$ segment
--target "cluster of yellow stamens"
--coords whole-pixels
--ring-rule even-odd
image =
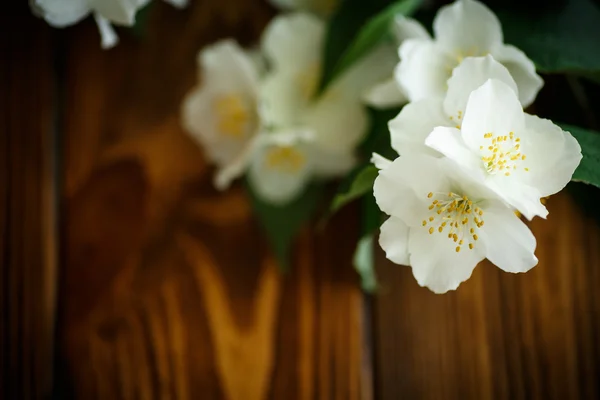
[[[244,136],[247,130],[248,124],[250,123],[251,115],[246,104],[243,100],[242,96],[235,94],[228,94],[216,98],[213,104],[214,110],[217,120],[217,130],[223,135],[238,139]]]
[[[517,169],[519,163],[526,160],[526,155],[521,153],[521,141],[512,131],[507,135],[495,135],[491,132],[485,133],[483,137],[491,142],[489,145],[481,145],[482,154],[481,158],[488,173],[493,174],[502,173],[506,176],[510,175],[512,171]],[[526,171],[530,170],[527,168],[522,168]]]
[[[286,173],[294,173],[300,170],[304,165],[306,161],[304,155],[294,147],[288,146],[276,146],[267,150],[266,157],[266,163],[269,168],[277,169]]]
[[[425,227],[429,226],[428,230],[429,234],[433,234],[434,232],[443,233],[447,230],[447,237],[456,243],[456,252],[460,252],[462,246],[467,245],[469,249],[473,249],[476,241],[478,240],[477,230],[484,225],[483,216],[483,211],[466,196],[461,196],[453,192],[443,193],[436,193],[430,192],[427,197],[433,199],[429,207],[431,214],[427,219],[422,221],[422,226]]]

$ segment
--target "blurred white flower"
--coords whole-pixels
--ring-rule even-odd
[[[524,113],[513,87],[497,79],[489,79],[486,83],[470,94],[462,122],[451,128],[442,126],[435,128],[426,140],[426,144],[460,165],[473,179],[490,189],[530,220],[536,215],[545,218],[548,212],[540,200],[561,190],[570,180],[582,157],[580,146],[570,133],[564,131],[550,121],[533,116]]]
[[[542,80],[536,73],[534,63],[518,48],[503,43],[503,33],[499,20],[485,5],[474,0],[458,0],[453,4],[440,8],[433,23],[434,38],[413,38],[405,40],[400,47],[400,63],[395,72],[396,78],[410,101],[444,95],[447,88],[447,81],[453,69],[467,57],[491,55],[508,69],[518,86],[519,98],[524,107],[532,103],[543,84]]]
[[[324,93],[318,95],[322,71],[322,57],[325,34],[325,23],[318,18],[304,13],[296,13],[275,18],[266,29],[262,39],[262,49],[270,68],[261,85],[260,108],[266,135],[283,136],[289,141],[290,132],[303,132],[302,139],[281,145],[279,139],[274,139],[269,149],[286,148],[278,154],[296,160],[300,159],[296,153],[302,154],[302,168],[286,168],[286,182],[299,182],[300,189],[286,191],[288,196],[277,190],[279,179],[270,179],[268,169],[273,166],[279,169],[279,164],[265,161],[270,151],[257,152],[257,157],[264,160],[250,162],[254,169],[251,181],[259,194],[267,201],[281,203],[292,200],[312,178],[329,178],[345,175],[355,164],[355,149],[367,132],[368,122],[367,112],[360,97],[368,87],[383,77],[393,61],[386,50],[380,47],[351,67],[330,85]],[[280,172],[274,171],[273,175],[281,176]],[[264,189],[272,183],[272,188]],[[294,161],[292,165],[300,164]]]
[[[44,18],[51,26],[60,28],[72,25],[77,23],[89,15],[93,14],[99,29],[101,36],[101,44],[102,48],[110,48],[118,43],[118,37],[114,31],[111,24],[127,26],[132,26],[135,22],[135,16],[138,10],[148,4],[151,0],[30,0],[31,5],[34,12]],[[165,0],[176,7],[183,7],[187,4],[187,0]]]
[[[484,186],[478,184],[448,159],[432,157],[424,154],[411,154],[402,156],[391,162],[384,162],[374,185],[374,195],[381,210],[391,216],[382,226],[379,241],[388,258],[395,263],[410,266],[419,285],[427,287],[435,293],[443,293],[456,288],[470,277],[476,265],[485,258],[507,272],[526,272],[538,263],[534,254],[536,240],[525,224],[496,196]],[[382,166],[383,159],[379,157],[378,165]]]
[[[257,106],[259,82],[255,63],[234,40],[224,40],[202,50],[198,57],[199,75],[200,81],[184,100],[182,110],[182,122],[184,127],[202,147],[208,159],[218,167],[214,185],[222,189],[227,187],[231,181],[245,172],[248,160],[257,146],[256,137],[260,129],[260,122]]]
[[[269,0],[273,5],[283,10],[303,11],[326,17],[332,15],[337,9],[342,0]]]
[[[438,152],[425,145],[425,140],[435,127],[441,126],[450,127],[460,127],[468,99],[472,91],[480,87],[490,78],[498,79],[510,86],[513,90],[517,91],[517,86],[507,69],[490,55],[483,57],[468,57],[457,67],[453,71],[452,76],[448,81],[448,89],[444,97],[434,97],[415,101],[407,104],[395,118],[390,121],[388,125],[390,131],[392,148],[402,155],[415,152],[421,152],[439,156]]]
[[[396,107],[403,105],[408,101],[394,75],[392,69],[386,79],[379,82],[372,87],[368,89],[363,98],[367,104],[373,107],[382,109]],[[401,45],[403,41],[413,38],[429,38],[429,35],[420,23],[403,15],[397,15],[394,19],[392,30],[396,47]],[[399,60],[397,49],[392,46],[389,51],[395,53],[394,57],[397,63]]]

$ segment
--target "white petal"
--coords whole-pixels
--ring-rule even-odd
[[[257,135],[250,140],[240,151],[233,155],[233,158],[219,168],[216,173],[214,179],[214,184],[217,189],[222,190],[228,189],[233,180],[237,179],[245,173],[249,166],[261,142],[261,136]]]
[[[388,167],[391,165],[392,161],[376,153],[373,153],[370,161],[374,164],[376,168],[380,170]]]
[[[524,108],[530,105],[535,99],[544,82],[541,77],[537,74],[534,63],[519,49],[511,45],[502,45],[491,51],[496,60],[502,63],[509,71],[516,83],[518,87],[519,98]]]
[[[261,115],[267,126],[273,126],[277,128],[284,128],[292,126],[296,126],[300,123],[300,119],[309,106],[310,100],[309,93],[305,92],[299,82],[295,73],[287,71],[279,71],[266,76],[263,80],[260,91],[260,95]]]
[[[507,203],[516,209],[530,221],[535,215],[545,219],[548,213],[546,208],[541,202],[541,195],[538,189],[514,178],[496,175],[495,179],[488,179],[487,185],[493,190]]]
[[[354,152],[328,152],[323,150],[316,146],[311,146],[310,150],[311,156],[311,163],[315,177],[326,178],[341,177],[348,173],[357,164],[357,158]]]
[[[393,77],[370,88],[365,94],[363,98],[365,103],[373,107],[383,109],[397,107],[407,102],[407,98],[405,97],[395,79]]]
[[[114,29],[108,20],[97,13],[95,13],[94,16],[96,22],[101,36],[101,47],[104,49],[108,49],[114,47],[118,43],[119,39]]]
[[[293,13],[278,16],[271,21],[263,33],[261,46],[266,56],[273,64],[275,68],[287,69],[294,71],[309,71],[320,67],[325,31],[325,23],[317,17],[302,13]]]
[[[571,179],[574,172],[582,159],[581,148],[578,142],[569,132],[565,132],[551,121],[526,114],[525,118],[527,135],[523,138],[524,144],[523,150],[528,158],[522,163],[529,168],[529,172],[522,172],[519,176],[527,183],[537,189],[542,197],[554,194],[563,189]]]
[[[51,26],[58,27],[65,27],[77,23],[88,15],[91,11],[88,0],[35,0],[32,7],[35,7],[35,11],[41,15]]]
[[[471,92],[482,86],[489,79],[496,79],[503,82],[513,89],[515,93],[518,93],[517,85],[506,68],[489,55],[484,57],[471,57],[467,58],[458,66],[454,69],[451,77],[448,81],[448,90],[444,102],[444,111],[448,116],[452,116],[453,121],[460,126],[462,115],[465,111],[468,99]]]
[[[369,122],[367,112],[364,106],[357,100],[349,100],[344,98],[342,94],[338,95],[335,93],[326,93],[316,104],[312,105],[302,120],[302,126],[310,127],[315,133],[315,145],[325,151],[341,153],[347,153],[353,151],[366,134]]]
[[[150,1],[148,0],[141,1],[137,0],[91,0],[90,5],[95,12],[115,24],[129,26],[133,26],[135,20],[136,11]]]
[[[400,15],[395,16],[394,21],[393,28],[393,32],[395,40],[399,44],[408,39],[431,39],[431,37],[423,25],[414,19],[405,16],[400,14]]]
[[[400,219],[392,216],[383,223],[380,229],[379,244],[385,252],[388,259],[397,264],[404,265],[409,265],[408,243],[409,231],[409,227]]]
[[[517,133],[524,129],[524,114],[520,103],[513,89],[500,80],[490,79],[478,89],[472,92],[469,98],[461,128],[464,141],[474,152],[480,152],[479,147],[490,143],[484,136],[487,132],[496,135],[507,135],[512,131]]]
[[[407,155],[399,157],[384,169],[380,170],[374,184],[374,195],[380,209],[387,214],[400,218],[409,226],[421,226],[422,216],[428,214],[429,199],[428,192],[447,192],[450,188],[450,183],[446,176],[437,164],[438,159],[423,155]]]
[[[447,89],[447,81],[456,62],[440,49],[438,45],[432,41],[421,39],[410,39],[403,42],[400,48],[400,62],[395,71],[395,77],[397,81],[410,101],[416,101],[430,97],[443,96]]]
[[[377,47],[362,58],[341,74],[339,78],[332,82],[330,90],[343,93],[346,98],[358,98],[363,97],[365,92],[378,83],[391,77],[391,72],[398,62],[398,58],[396,48],[388,44],[384,44]]]
[[[301,193],[308,183],[311,169],[309,158],[305,145],[304,132],[292,132],[281,134],[269,134],[268,139],[255,154],[249,169],[248,178],[255,194],[264,201],[276,205],[283,205],[293,200]],[[292,163],[287,165],[274,162],[273,155],[283,149],[290,150],[294,159],[288,160]]]
[[[429,98],[410,103],[403,107],[399,114],[387,124],[390,131],[392,148],[401,155],[419,153],[423,153],[439,157],[439,153],[433,150],[425,145],[425,140],[436,126],[453,126],[452,122],[448,118],[444,113],[442,107],[442,100],[439,98]]]
[[[444,293],[450,290],[455,290],[459,285],[470,277],[475,267],[485,256],[485,249],[483,245],[477,246],[472,250],[463,247],[460,252],[456,252],[456,244],[444,234],[434,233],[430,235],[425,227],[410,228],[409,239],[410,264],[415,278],[420,285],[428,288],[436,293]]]
[[[483,239],[486,243],[486,257],[493,263],[504,271],[515,273],[528,271],[537,264],[538,260],[534,254],[536,246],[536,239],[527,226],[516,216],[512,210],[502,206],[495,206],[490,208],[486,208],[483,216],[484,226],[481,228],[483,232]]]
[[[442,47],[461,56],[476,55],[484,55],[493,47],[503,42],[502,28],[498,19],[488,7],[478,1],[470,0],[458,0],[452,4],[440,8],[433,23],[433,28],[436,40]]]
[[[466,146],[462,138],[461,131],[455,128],[441,127],[436,127],[426,139],[425,144],[452,160],[472,173],[477,173],[479,177],[484,177],[480,167],[481,163],[479,157]]]
[[[339,4],[340,0],[269,0],[272,4],[284,10],[298,10],[307,11],[318,15],[327,16],[332,14],[336,9]]]

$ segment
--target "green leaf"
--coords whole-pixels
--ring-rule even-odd
[[[411,15],[418,7],[423,0],[400,0],[393,3],[381,11],[382,5],[388,2],[380,1],[346,0],[338,12],[331,21],[325,47],[325,63],[321,88],[323,89],[340,74],[370,51],[390,33],[390,24],[396,14]],[[346,43],[351,43],[344,47]],[[347,40],[352,37],[351,41]]]
[[[141,38],[145,35],[151,7],[154,3],[149,3],[143,7],[136,13],[134,25],[132,26],[133,34],[139,38]]]
[[[338,193],[333,200],[331,207],[331,212],[333,213],[337,211],[345,205],[369,192],[373,191],[373,184],[378,174],[378,170],[372,165],[366,165],[355,174],[352,178],[349,187],[339,192]]]
[[[374,268],[374,264],[373,243],[374,235],[370,234],[365,236],[359,240],[354,254],[353,263],[354,267],[361,277],[361,285],[364,291],[371,293],[375,291],[378,286]]]
[[[515,9],[498,11],[498,16],[502,23],[506,42],[515,45],[526,53],[535,63],[538,69],[543,72],[556,72],[577,71],[581,72],[600,71],[600,8],[591,0],[566,0],[555,6],[541,10],[539,6],[527,11],[522,5]]]
[[[364,140],[361,144],[359,149],[364,156],[368,159],[370,159],[373,152],[375,152],[389,159],[394,159],[399,155],[391,148],[390,135],[388,125],[389,121],[397,116],[401,109],[394,108],[392,109],[381,110],[369,109],[371,125],[369,132]]]
[[[598,132],[570,125],[560,124],[563,129],[570,132],[578,141],[582,149],[583,159],[573,175],[572,180],[600,187],[600,132]]]
[[[289,252],[293,240],[303,224],[309,220],[315,210],[322,191],[322,186],[314,184],[308,187],[303,194],[288,204],[281,206],[272,205],[263,201],[252,192],[250,185],[247,186],[253,208],[267,237],[269,243],[279,263],[280,268],[284,271],[288,271],[290,263]]]

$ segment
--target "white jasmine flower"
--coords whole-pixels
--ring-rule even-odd
[[[379,82],[372,87],[364,94],[364,100],[366,104],[376,108],[388,108],[397,107],[407,103],[407,99],[395,77],[393,71],[383,81]],[[394,19],[392,32],[396,46],[400,46],[403,41],[412,38],[429,38],[429,35],[420,23],[403,15],[398,15]],[[390,51],[396,53],[394,57],[396,63],[400,62],[396,49],[390,48]]]
[[[149,0],[30,0],[31,5],[34,12],[44,18],[51,26],[60,28],[72,25],[77,23],[89,15],[93,14],[99,29],[101,36],[101,46],[106,49],[112,47],[118,43],[118,37],[110,24],[128,26],[132,26],[135,21],[135,16],[138,10],[150,2]],[[187,0],[166,0],[176,7],[182,7],[187,4]]]
[[[485,258],[507,272],[526,272],[538,263],[534,253],[536,243],[535,238],[525,224],[509,208],[484,186],[478,184],[448,159],[432,157],[424,154],[408,154],[386,163],[375,180],[374,195],[381,210],[391,216],[382,226],[379,241],[388,259],[398,264],[409,265],[419,285],[427,287],[436,293],[443,293],[457,288],[460,283],[468,279],[477,264]]]
[[[265,126],[266,135],[281,135],[289,140],[289,133],[300,131],[306,133],[302,140],[293,141],[293,146],[286,142],[285,149],[281,154],[289,155],[294,161],[292,165],[299,166],[297,153],[302,154],[302,168],[286,168],[286,180],[290,185],[293,180],[302,188],[313,178],[321,179],[343,176],[355,165],[355,149],[366,133],[368,126],[368,116],[360,97],[366,88],[385,75],[390,63],[384,64],[389,54],[381,47],[350,68],[331,84],[323,94],[316,95],[321,77],[323,46],[325,34],[325,23],[316,17],[301,13],[276,17],[265,31],[262,42],[262,49],[270,69],[261,85],[261,117]],[[280,169],[278,163],[267,162],[263,152],[258,152],[252,163],[255,172],[251,172],[253,187],[267,201],[281,203],[292,200],[294,196],[300,193],[300,189],[287,192],[288,197],[278,192],[276,196],[269,196],[277,191],[275,183],[273,190],[257,189],[261,185],[267,185],[278,180],[268,178],[267,168]],[[281,148],[278,138],[270,148]],[[274,171],[274,175],[281,176],[280,172]],[[308,141],[306,135],[312,138]]]
[[[466,57],[491,55],[509,70],[519,89],[519,99],[525,107],[532,103],[543,84],[542,79],[536,74],[533,62],[518,48],[503,43],[503,35],[500,23],[496,16],[483,4],[473,0],[458,0],[453,4],[440,8],[433,24],[435,39],[427,38],[417,38],[405,40],[400,47],[400,63],[396,71],[396,78],[410,101],[414,101],[435,96],[443,96],[447,88],[446,83],[453,69]]]
[[[491,79],[470,94],[462,123],[455,128],[436,127],[426,140],[426,144],[457,163],[476,180],[490,189],[530,220],[536,215],[545,218],[548,212],[540,200],[561,190],[570,180],[582,157],[580,146],[570,133],[564,131],[550,121],[533,116],[524,113],[513,88],[498,79]]]
[[[340,3],[340,0],[269,0],[273,5],[283,10],[304,11],[312,13],[317,15],[326,17],[332,15],[337,9]]]
[[[208,159],[218,167],[215,183],[218,188],[226,188],[230,182],[244,172],[249,158],[257,145],[256,137],[260,129],[260,122],[257,109],[258,85],[258,76],[254,62],[233,40],[224,40],[202,50],[197,58],[200,71],[200,82],[185,98],[182,108],[182,122],[184,127],[202,147]]]
[[[454,127],[460,127],[470,93],[481,86],[490,78],[499,79],[508,85],[516,92],[517,86],[507,69],[489,55],[484,57],[468,57],[457,67],[453,71],[452,76],[448,81],[448,89],[444,97],[433,97],[412,102],[406,105],[395,118],[390,121],[388,125],[390,131],[392,148],[402,155],[414,152],[421,152],[433,155],[441,154],[425,145],[425,140],[435,127],[439,126]]]

